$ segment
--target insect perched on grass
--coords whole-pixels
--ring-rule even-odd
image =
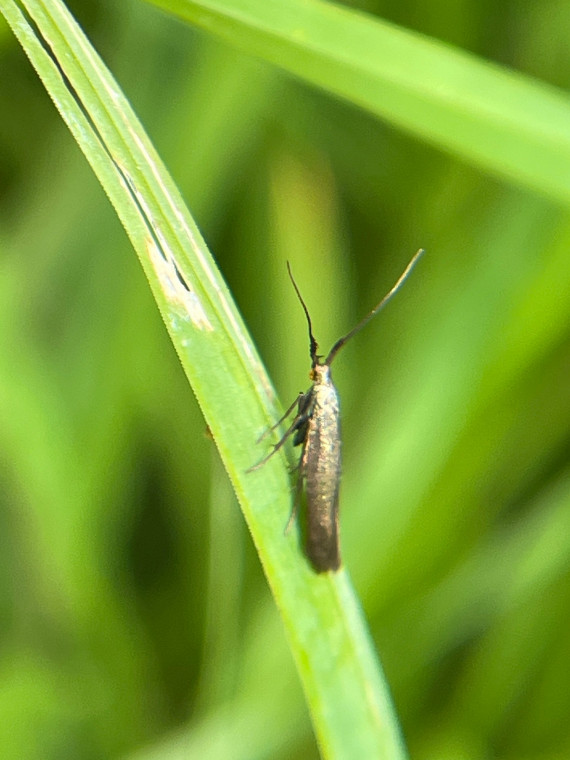
[[[304,481],[306,485],[307,517],[306,554],[317,572],[335,571],[341,566],[338,517],[339,487],[341,468],[341,451],[339,401],[337,392],[331,377],[330,366],[339,350],[371,320],[399,290],[424,251],[420,248],[393,287],[362,321],[334,344],[324,361],[317,353],[318,345],[314,337],[309,312],[287,263],[290,278],[305,313],[309,331],[311,366],[310,378],[313,384],[308,391],[299,395],[280,420],[263,435],[260,440],[280,425],[297,405],[297,412],[290,426],[268,455],[250,469],[251,471],[259,468],[282,447],[289,437],[293,435],[293,445],[303,445],[299,468],[294,504],[288,528],[294,518],[298,508]]]

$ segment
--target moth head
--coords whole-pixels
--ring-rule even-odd
[[[326,384],[330,382],[330,367],[326,364],[317,363],[310,371],[309,376],[312,382],[316,384]]]

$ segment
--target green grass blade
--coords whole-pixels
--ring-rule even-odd
[[[566,93],[425,37],[351,10],[316,0],[286,0],[275,2],[264,0],[151,0],[155,5],[220,36],[247,53],[260,57],[303,79],[368,110],[400,127],[501,177],[518,182],[567,203],[570,199],[570,103]]]
[[[206,419],[238,498],[284,621],[311,710],[320,746],[325,757],[405,758],[405,754],[387,687],[346,572],[318,577],[307,566],[294,535],[283,536],[291,503],[286,456],[275,457],[262,470],[246,475],[246,471],[263,453],[254,441],[276,414],[272,389],[224,283],[180,195],[119,88],[62,3],[57,0],[27,0],[18,5],[11,0],[0,0],[1,10],[113,204],[140,259],[173,342]]]

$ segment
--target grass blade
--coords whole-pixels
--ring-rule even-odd
[[[570,202],[570,102],[566,93],[425,37],[355,11],[318,0],[287,0],[281,3],[262,0],[150,0],[156,5],[193,24],[216,34],[247,53],[262,58],[303,79],[368,110],[399,127],[499,176],[525,185],[565,203]]]
[[[57,0],[26,0],[19,6],[11,0],[0,0],[0,8],[113,204],[140,259],[173,342],[237,494],[269,582],[282,615],[306,693],[323,754],[328,757],[405,758],[405,753],[387,688],[346,572],[318,577],[307,567],[294,535],[282,536],[291,505],[286,456],[273,458],[262,471],[247,475],[246,470],[259,454],[254,441],[276,414],[272,388],[209,252],[170,177],[120,89],[62,3]]]

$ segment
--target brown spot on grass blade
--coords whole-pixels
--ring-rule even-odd
[[[164,293],[170,304],[186,315],[195,327],[202,330],[213,331],[213,327],[207,316],[197,295],[189,286],[174,258],[169,251],[161,251],[156,242],[151,238],[147,238],[146,243],[147,252]]]

